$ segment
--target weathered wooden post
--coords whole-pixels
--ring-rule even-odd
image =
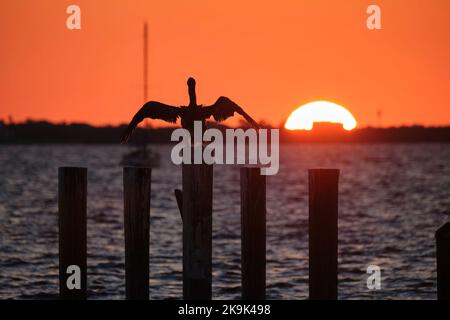
[[[335,169],[310,169],[309,172],[309,299],[314,300],[330,300],[337,299],[337,265],[338,243],[338,188],[339,170]]]
[[[260,174],[260,168],[254,167],[241,168],[240,174],[241,184],[241,227],[242,291],[242,299],[247,300],[261,300],[265,299],[266,273],[266,181],[265,176]]]
[[[182,171],[183,189],[182,193],[183,241],[183,295],[185,300],[211,299],[212,293],[212,200],[213,174],[213,166],[204,164],[182,164]]]
[[[58,171],[59,178],[58,185],[59,228],[59,277],[60,299],[77,300],[86,299],[87,294],[87,264],[86,260],[87,250],[86,236],[87,188],[87,168],[67,167],[60,167]]]
[[[125,167],[123,171],[124,201],[124,222],[125,244],[125,267],[126,289],[126,299],[131,300],[149,300],[149,240],[150,218],[151,175],[151,168]]]
[[[437,270],[437,294],[438,300],[450,300],[450,222],[447,222],[437,230],[435,234],[436,242],[436,248]]]

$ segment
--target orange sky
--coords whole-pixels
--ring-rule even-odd
[[[341,0],[279,0],[275,1],[249,0],[176,0],[155,1],[143,0],[1,0],[0,5],[0,119],[12,115],[16,122],[27,118],[98,124],[116,124],[128,121],[142,103],[142,26],[145,19],[149,24],[149,98],[176,105],[188,104],[186,81],[188,76],[196,77],[198,103],[212,104],[219,95],[226,95],[244,107],[254,118],[277,124],[298,106],[313,100],[329,100],[346,106],[354,115],[360,126],[377,125],[376,109],[381,108],[383,112],[382,121],[383,126],[410,124],[441,125],[450,124],[450,0]],[[382,9],[382,30],[369,31],[366,27],[366,7],[374,2]],[[82,30],[66,29],[66,6],[78,3],[82,13]]]

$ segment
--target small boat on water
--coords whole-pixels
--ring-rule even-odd
[[[147,149],[145,145],[141,147],[126,153],[122,157],[122,161],[121,159],[120,165],[125,166],[148,167],[158,167],[160,163],[160,155],[148,148]]]

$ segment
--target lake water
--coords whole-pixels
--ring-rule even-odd
[[[450,144],[369,144],[365,145],[319,144],[281,146],[279,175],[268,177],[267,196],[267,296],[271,299],[306,299],[308,294],[308,236],[307,169],[318,167],[337,168],[341,169],[339,208],[339,299],[436,299],[434,231],[450,217]],[[90,299],[123,299],[125,289],[122,184],[122,170],[118,163],[128,148],[121,146],[0,146],[0,299],[58,298],[57,166],[88,166],[88,287]],[[150,268],[150,299],[179,299],[182,295],[182,245],[181,240],[182,224],[172,189],[181,187],[181,168],[170,163],[170,146],[151,147],[162,156],[162,165],[152,172]],[[231,166],[216,166],[214,170],[213,263],[213,299],[240,298],[240,214],[239,169]],[[366,269],[371,263],[381,266],[381,290],[371,291],[366,288]]]

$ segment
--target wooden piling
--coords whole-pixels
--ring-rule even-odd
[[[435,234],[436,242],[436,250],[437,272],[437,296],[438,300],[450,300],[450,222],[447,222],[437,230]]]
[[[333,300],[337,299],[337,265],[338,243],[338,188],[339,170],[335,169],[310,169],[309,172],[309,299],[314,300]]]
[[[149,300],[149,245],[150,211],[151,179],[151,168],[125,167],[123,171],[124,203],[124,221],[125,243],[125,267],[126,289],[126,300]]]
[[[212,198],[213,176],[213,166],[204,164],[182,164],[182,171],[183,186],[182,195],[183,239],[183,296],[185,300],[211,299],[211,295],[212,288],[211,284],[212,278]]]
[[[87,264],[86,260],[87,250],[86,238],[87,186],[87,168],[67,167],[60,167],[58,171],[58,197],[59,219],[59,277],[60,299],[73,300],[79,300],[86,299],[87,291]]]
[[[241,168],[240,174],[241,186],[241,255],[242,265],[241,269],[242,273],[242,299],[247,300],[261,300],[265,299],[266,280],[266,181],[265,176],[260,174],[260,168],[252,167]]]

